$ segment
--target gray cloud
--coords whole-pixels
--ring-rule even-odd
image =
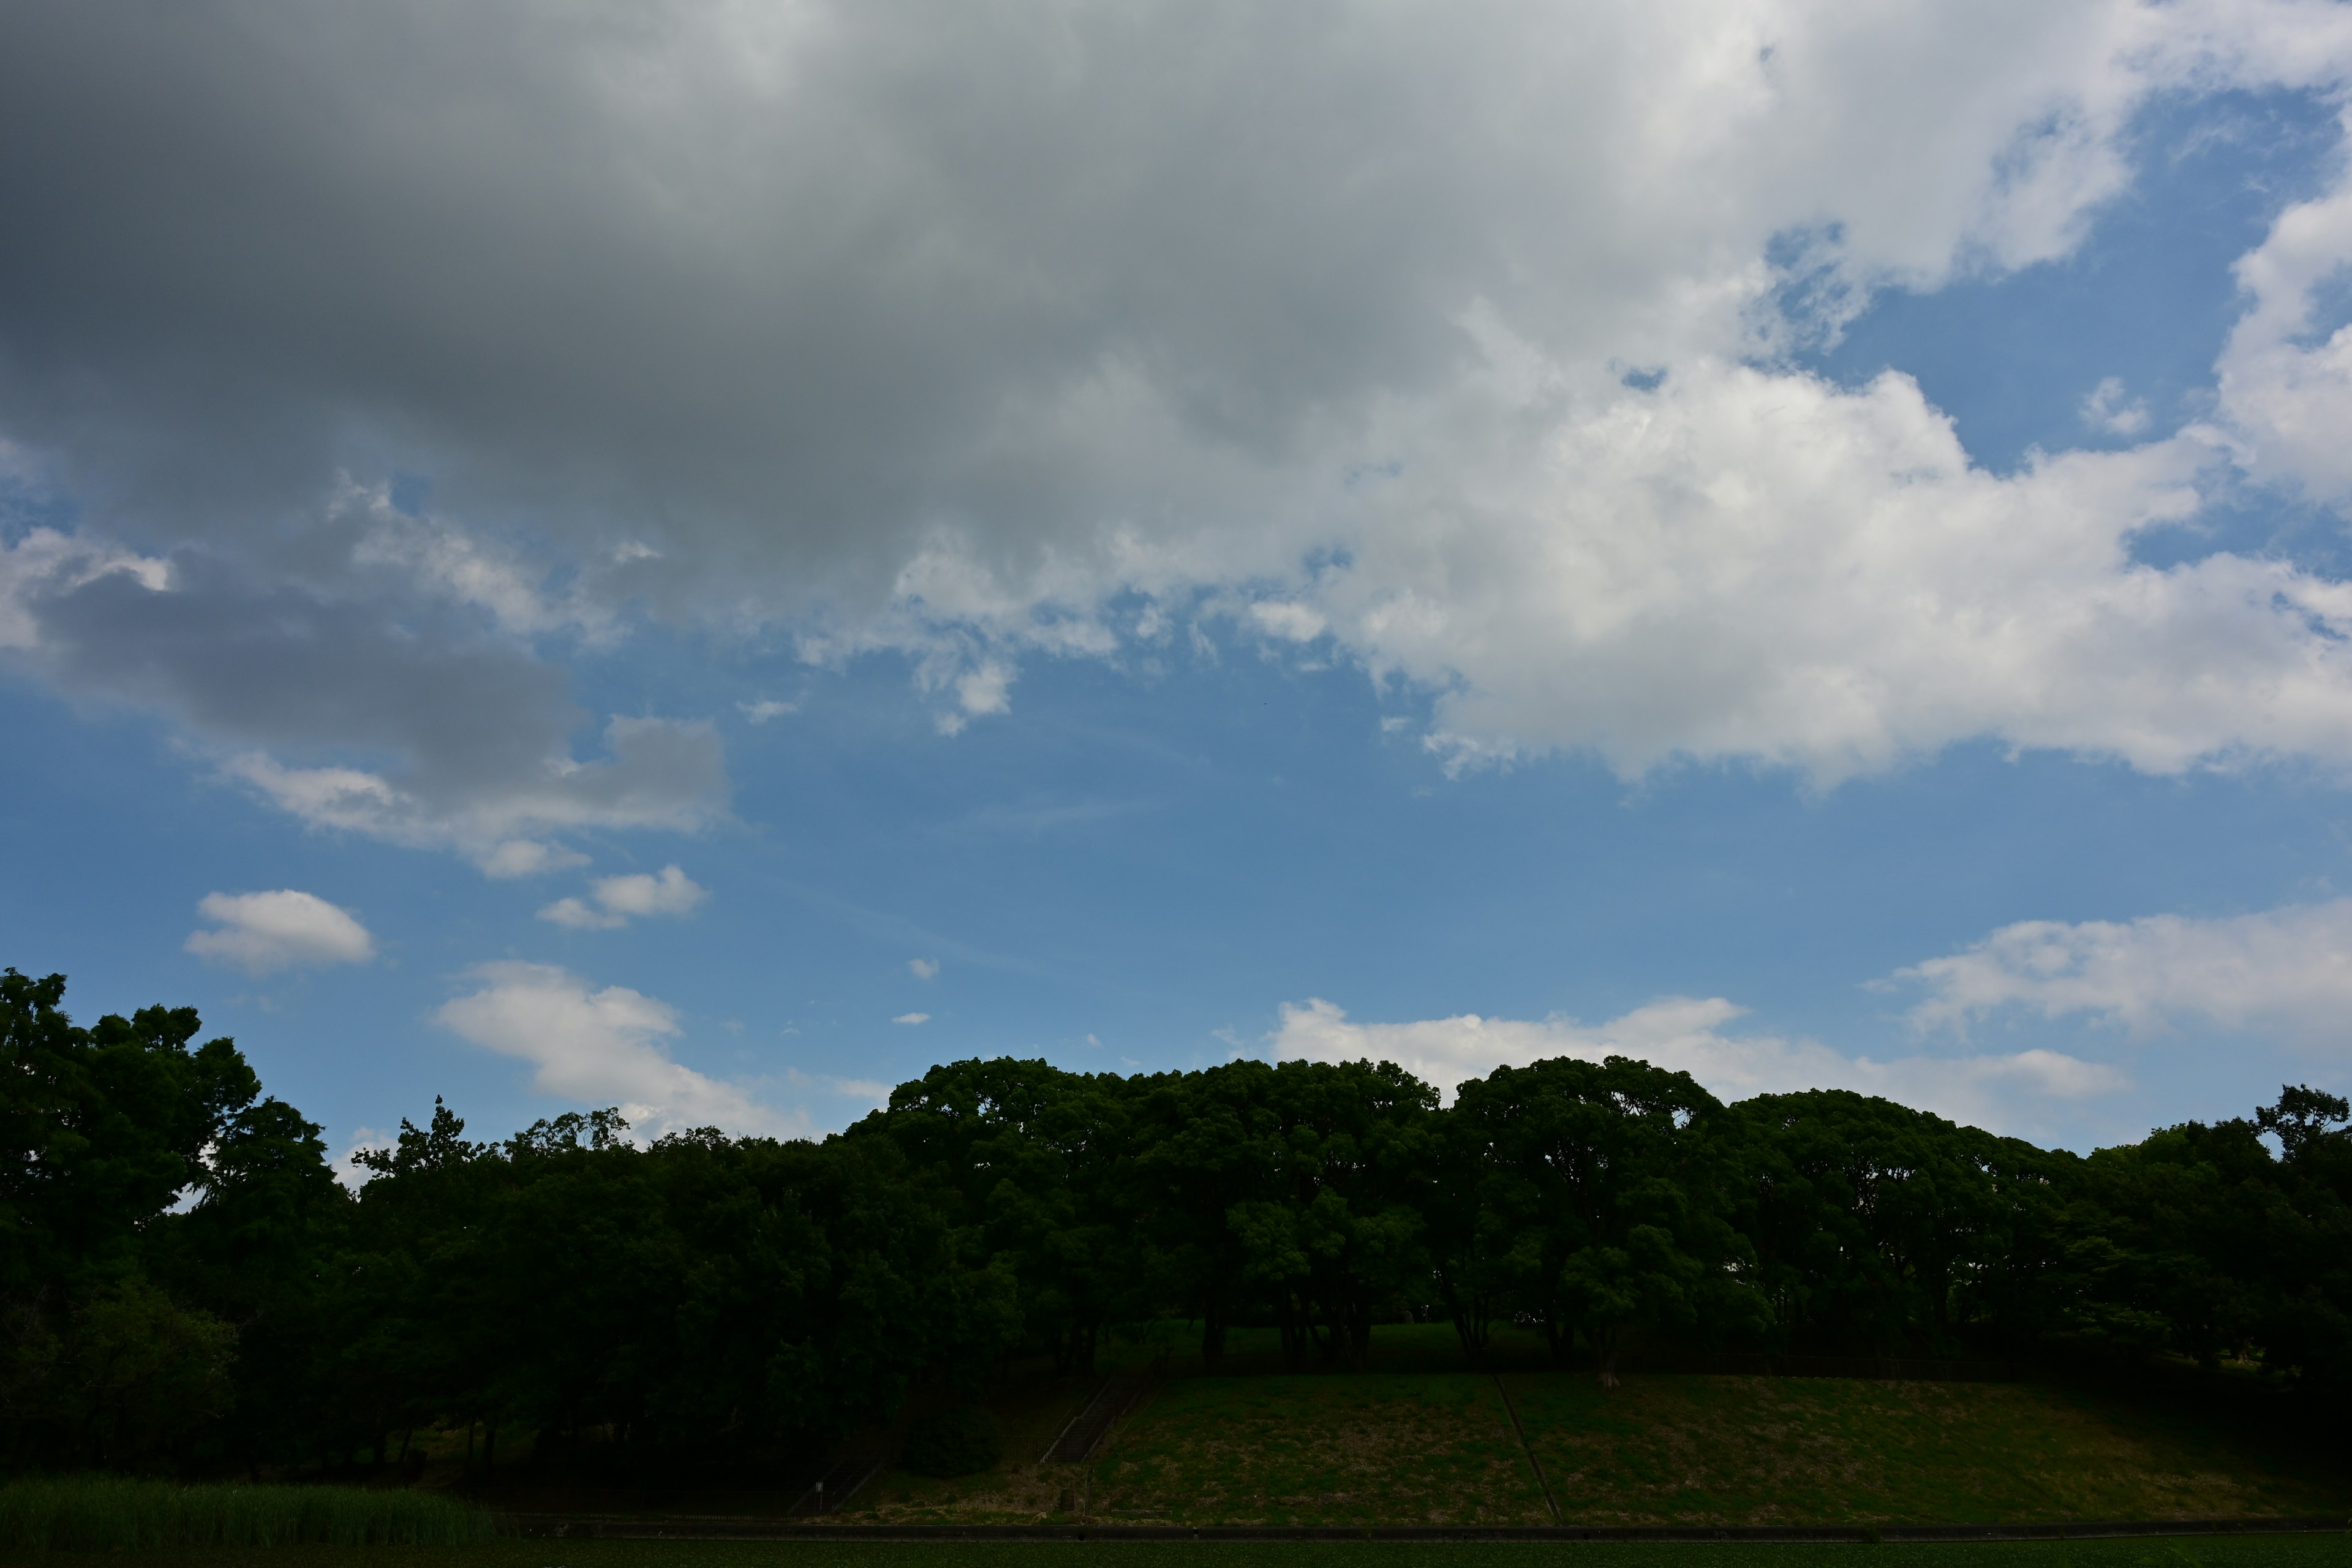
[[[2025,258],[2049,251],[2082,193],[2044,194],[2020,155],[1996,194],[1991,161],[2081,87],[2085,38],[2104,7],[2017,5],[2004,29],[1958,17],[1839,34],[1796,16],[1719,28],[1681,16],[1501,3],[1369,14],[1175,5],[1016,12],[954,5],[472,7],[420,0],[342,9],[234,0],[173,5],[9,6],[0,62],[0,201],[16,218],[0,271],[0,419],[63,462],[74,490],[151,517],[277,515],[358,454],[415,462],[474,508],[527,513],[547,527],[669,535],[712,583],[751,555],[776,597],[855,584],[880,593],[926,529],[978,523],[984,554],[1086,547],[1104,522],[1210,525],[1236,502],[1261,515],[1300,460],[1319,470],[1381,401],[1440,387],[1479,355],[1462,318],[1483,305],[1561,358],[1659,353],[1696,333],[1719,342],[1765,280],[1749,261],[1772,234],[1837,205],[1863,268],[1935,272],[1964,238]],[[2096,137],[2048,150],[2075,187],[2114,185]],[[1673,131],[1649,123],[1681,105],[1707,110]],[[1775,112],[1774,91],[1805,94],[1805,115]],[[1871,82],[1864,66],[1895,74],[1907,100]],[[1963,108],[1992,79],[1990,112]]]
[[[727,788],[718,738],[708,725],[620,718],[604,726],[610,761],[578,762],[571,740],[589,718],[568,699],[563,673],[485,629],[479,616],[426,601],[362,592],[363,582],[337,595],[312,584],[254,579],[221,559],[189,551],[172,558],[168,587],[118,568],[26,603],[35,636],[28,654],[63,690],[81,697],[143,707],[173,716],[223,755],[228,773],[310,822],[422,845],[452,845],[484,857],[498,870],[552,868],[567,857],[510,838],[535,831],[605,826],[694,827],[722,808]]]
[[[450,606],[488,613],[507,634],[613,633],[624,604],[737,623],[790,616],[812,658],[908,649],[947,730],[1006,706],[1024,652],[1098,656],[1119,646],[1101,607],[1121,591],[1226,606],[1277,593],[1291,630],[1320,624],[1354,659],[1447,693],[1442,741],[1463,758],[1584,744],[1635,770],[1677,754],[1762,756],[1833,776],[1985,732],[2171,766],[2220,752],[2346,752],[2352,693],[2337,661],[2242,573],[2139,583],[2117,542],[2161,508],[2137,476],[2189,472],[2217,447],[2015,488],[1947,464],[1933,410],[1897,410],[1899,389],[1842,401],[1773,365],[1782,344],[1835,323],[1781,316],[1773,242],[1806,235],[1832,303],[2063,255],[2128,178],[2122,131],[2156,91],[2341,83],[2352,48],[2333,9],[2222,0],[2029,0],[1873,12],[1810,6],[1471,4],[1363,9],[1173,3],[1023,9],[898,0],[482,7],[427,0],[326,8],[283,0],[0,2],[0,427],[79,506],[90,536],[168,552],[195,538],[247,572],[253,613],[297,640],[324,638],[300,595],[359,594],[348,480],[429,479],[432,519],[361,552],[403,609],[352,628],[311,679],[198,691],[261,646],[192,603],[158,638],[229,642],[178,677],[141,648],[104,651],[60,608],[59,679],[175,707],[209,733],[387,749],[412,758],[400,811],[452,822],[558,757],[574,723],[545,668]],[[2116,708],[2104,682],[2146,628],[2186,659],[2258,649],[2214,686],[2212,723]],[[1918,454],[1984,525],[1986,574],[1954,580],[1872,522],[1896,489],[1935,513]],[[1887,560],[1857,581],[1955,583],[1949,637],[1927,648],[1866,599],[1820,605],[1814,563],[1853,543]],[[1933,678],[2020,614],[2083,630],[2054,687],[2026,678],[1955,693]],[[614,731],[605,820],[660,820],[648,731]],[[1703,504],[1759,565],[1752,593],[1675,520]],[[1747,437],[1794,407],[1821,437],[1800,474]],[[468,672],[485,680],[478,716],[440,715],[416,695]],[[2315,721],[2241,701],[2301,670]],[[311,777],[309,795],[353,811],[373,786]],[[1589,449],[1655,454],[1641,465],[1571,471]],[[1630,364],[1673,370],[1654,395],[1621,384]],[[523,820],[559,820],[568,796],[540,790]],[[2059,511],[2064,557],[2030,558]],[[1817,722],[1822,692],[1851,700],[1838,725]],[[89,615],[130,587],[91,583]]]

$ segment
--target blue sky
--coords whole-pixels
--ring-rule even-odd
[[[5,21],[5,134],[43,151],[0,178],[22,244],[0,266],[0,962],[68,975],[77,1013],[193,1002],[344,1151],[447,1099],[480,1132],[615,1102],[640,1126],[822,1132],[934,1061],[1007,1052],[1110,1072],[1370,1053],[1451,1082],[1537,1055],[1625,1050],[1693,1071],[1726,1098],[1817,1083],[1860,1088],[2078,1149],[2252,1108],[2288,1080],[2346,1089],[2352,996],[2352,606],[2341,510],[2352,494],[2352,194],[2343,153],[2352,28],[2336,5],[1958,6],[1888,16],[1703,4],[1295,16],[1071,8],[1064,33],[905,4],[832,16],[676,5],[667,32],[383,6],[345,19],[218,6],[162,42],[121,32],[112,5]]]

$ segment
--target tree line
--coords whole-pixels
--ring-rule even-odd
[[[6,972],[0,984],[0,1434],[10,1465],[193,1469],[398,1462],[417,1431],[463,1429],[484,1464],[528,1433],[535,1453],[693,1466],[803,1458],[923,1388],[973,1394],[1021,1363],[1088,1370],[1110,1334],[1183,1323],[1213,1365],[1235,1327],[1271,1329],[1293,1366],[1360,1368],[1376,1323],[1444,1321],[1475,1365],[1501,1324],[1521,1324],[1608,1382],[1630,1346],[1800,1352],[2251,1362],[2272,1380],[2338,1393],[2352,1384],[2352,1135],[2343,1098],[2296,1087],[2246,1119],[2182,1124],[2086,1157],[1996,1136],[1879,1099],[1828,1089],[1721,1103],[1688,1077],[1630,1058],[1547,1060],[1462,1084],[1453,1104],[1392,1064],[1236,1061],[1202,1070],[1118,1077],[1006,1058],[938,1066],[845,1132],[812,1142],[685,1132],[638,1143],[616,1110],[553,1117],[500,1142],[474,1141],[446,1105],[369,1152],[356,1192],[335,1178],[318,1126],[270,1096],[229,1039],[204,1041],[194,1010],[155,1007],[78,1026],[62,1009],[65,980]]]

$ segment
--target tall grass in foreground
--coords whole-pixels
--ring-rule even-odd
[[[242,1547],[302,1543],[345,1545],[452,1545],[488,1540],[498,1532],[488,1510],[454,1499],[412,1491],[320,1486],[188,1485],[99,1476],[17,1479],[0,1487],[0,1551],[143,1551],[189,1547]]]

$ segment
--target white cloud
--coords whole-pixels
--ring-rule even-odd
[[[2341,1054],[2352,1009],[2352,899],[2209,920],[2160,914],[2123,922],[2022,921],[2001,928],[1966,951],[1903,969],[1893,980],[1918,984],[1929,994],[1908,1015],[1916,1027],[1965,1031],[1971,1023],[2011,1008],[2053,1019],[2084,1016],[2142,1037],[2194,1024],[2263,1034]]]
[[[257,975],[293,966],[368,962],[375,953],[370,932],[351,913],[310,893],[290,889],[240,894],[210,893],[199,902],[199,912],[214,928],[194,931],[185,941],[184,950],[209,962],[231,964]]]
[[[2284,481],[2340,508],[2352,501],[2352,447],[2343,437],[2352,426],[2352,326],[2340,314],[2352,277],[2352,168],[2339,167],[2334,189],[2317,198],[2291,206],[2278,216],[2263,244],[2235,263],[2236,279],[2253,303],[2233,330],[2219,364],[2221,416],[2243,444],[2239,459],[2255,478]],[[2319,315],[2326,302],[2339,308],[2336,320]]]
[[[2127,437],[2137,436],[2146,430],[2151,419],[2144,400],[2133,399],[2126,401],[2125,386],[2119,377],[2105,377],[2084,401],[2080,412],[2086,424],[2107,433]]]
[[[688,879],[679,867],[672,863],[655,874],[637,873],[597,879],[593,885],[596,898],[606,909],[625,916],[673,915],[688,913],[708,897],[708,890]]]
[[[917,1011],[897,1016],[890,1020],[896,1025],[917,1026],[929,1022],[931,1016],[927,1013]]]
[[[936,960],[918,957],[908,961],[907,966],[910,973],[919,980],[927,981],[934,979],[940,972],[940,964]]]
[[[815,1087],[829,1094],[864,1102],[876,1109],[886,1108],[893,1087],[878,1080],[850,1079],[823,1074],[812,1075],[794,1068],[786,1069],[785,1080],[795,1087]]]
[[[576,897],[565,897],[538,910],[538,918],[575,929],[618,929],[631,918],[658,915],[681,915],[691,910],[708,897],[708,890],[688,878],[677,865],[666,866],[658,874],[638,873],[595,879],[592,888],[597,908]]]
[[[2242,88],[2341,92],[2352,54],[2346,8],[2305,0],[2026,0],[1875,7],[1777,0],[1395,5],[1366,13],[1080,3],[1024,18],[919,0],[770,7],[674,0],[625,18],[387,0],[362,10],[253,0],[247,25],[273,39],[266,70],[237,31],[179,18],[127,44],[96,9],[67,6],[17,28],[0,64],[0,142],[47,150],[0,168],[0,211],[82,192],[70,213],[13,236],[0,342],[47,346],[0,357],[0,433],[73,484],[89,532],[163,530],[305,582],[382,579],[449,615],[415,634],[399,615],[345,664],[306,668],[266,722],[229,700],[265,661],[122,670],[96,619],[57,679],[182,711],[260,793],[312,822],[473,853],[572,826],[692,826],[719,809],[717,742],[671,734],[677,769],[618,800],[625,763],[576,763],[554,681],[512,659],[512,722],[431,738],[467,709],[370,679],[422,648],[467,650],[432,680],[462,692],[491,660],[469,638],[601,636],[639,612],[742,627],[787,621],[812,658],[901,648],[945,731],[1008,710],[1024,658],[1110,657],[1189,605],[1214,604],[1273,637],[1310,638],[1437,695],[1435,742],[1457,762],[1587,747],[1630,773],[1685,757],[1761,760],[1829,783],[1972,737],[2121,758],[2154,772],[2276,755],[2352,765],[2344,587],[2276,561],[2225,554],[2161,572],[2130,565],[2132,531],[2191,512],[2200,468],[2352,486],[2337,430],[2352,345],[2307,342],[2312,293],[2352,251],[2337,195],[2294,210],[2240,273],[2256,304],[2223,358],[2219,433],[1986,475],[1905,379],[1845,393],[1778,368],[1892,285],[1922,289],[2066,255],[2128,183],[2130,128],[2151,101]],[[432,514],[404,518],[352,454],[433,480]],[[2087,410],[2116,435],[2143,416],[2117,392]],[[412,715],[391,733],[343,733],[352,713]]]
[[[765,723],[778,717],[793,714],[799,710],[796,703],[776,700],[764,699],[751,702],[738,702],[738,709],[751,723],[757,725]]]
[[[485,875],[498,880],[536,876],[588,864],[590,858],[563,847],[530,839],[511,839],[499,842],[476,862]]]
[[[627,923],[624,916],[597,910],[577,897],[565,897],[551,902],[537,911],[537,918],[572,929],[619,929]]]
[[[476,1045],[533,1064],[533,1090],[590,1106],[617,1104],[638,1133],[653,1134],[711,1125],[737,1134],[795,1136],[806,1130],[806,1117],[763,1105],[739,1086],[715,1080],[672,1059],[665,1045],[682,1032],[674,1007],[634,990],[616,986],[592,991],[587,982],[556,966],[497,962],[469,972],[480,989],[446,1003],[435,1015],[437,1022]]]
[[[1997,1131],[2038,1131],[2040,1110],[2050,1100],[2078,1100],[2122,1090],[2129,1082],[2117,1069],[2045,1050],[1961,1058],[1908,1057],[1886,1061],[1845,1057],[1818,1043],[1768,1035],[1728,1035],[1721,1027],[1746,1011],[1724,999],[1671,997],[1649,1004],[1606,1023],[1590,1026],[1558,1017],[1532,1021],[1463,1016],[1396,1024],[1357,1024],[1328,1000],[1283,1005],[1279,1027],[1269,1038],[1278,1058],[1335,1062],[1366,1059],[1391,1061],[1450,1095],[1462,1081],[1507,1067],[1562,1056],[1594,1061],[1620,1054],[1686,1073],[1725,1101],[1814,1088],[1840,1088],[1879,1096]]]
[[[365,530],[351,553],[355,566],[403,570],[430,595],[486,610],[505,630],[527,634],[569,629],[600,639],[614,630],[613,609],[586,592],[579,581],[560,600],[544,592],[545,568],[533,566],[520,552],[489,543],[447,518],[404,515],[393,507],[387,484],[365,489],[339,475],[341,481],[330,510],[361,520]]]
[[[1325,617],[1303,604],[1276,601],[1263,601],[1250,605],[1248,612],[1252,619],[1267,634],[1290,641],[1306,643],[1320,637],[1326,629]]]
[[[1678,757],[1755,759],[1796,768],[1822,784],[1897,764],[1970,736],[2118,758],[2152,773],[2275,755],[2317,756],[2352,769],[2352,588],[2273,560],[2222,554],[2161,570],[2132,563],[2130,534],[2196,510],[2194,478],[2212,449],[2195,434],[2132,451],[2069,453],[2002,479],[1971,467],[1949,424],[1899,374],[1848,393],[1806,377],[1711,362],[1685,366],[1657,392],[1580,400],[1571,387],[1515,394],[1498,372],[1487,414],[1391,485],[1348,563],[1318,574],[1312,593],[1339,638],[1377,673],[1402,675],[1438,691],[1433,743],[1463,763],[1558,747],[1589,747],[1631,775]]]
[[[373,1176],[374,1173],[358,1163],[360,1153],[385,1152],[396,1147],[396,1136],[378,1129],[361,1127],[354,1130],[344,1153],[331,1163],[331,1170],[347,1189],[356,1191]]]
[[[1010,689],[1014,678],[1013,669],[1000,659],[988,658],[977,666],[953,674],[943,682],[954,692],[956,708],[938,714],[935,723],[942,734],[957,734],[974,718],[1004,713],[1010,710]]]

